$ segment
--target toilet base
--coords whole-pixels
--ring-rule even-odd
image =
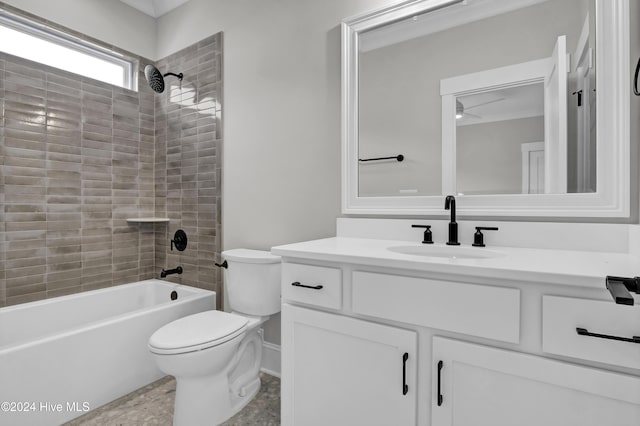
[[[242,395],[230,395],[228,385],[224,377],[208,377],[201,380],[193,380],[181,381],[177,384],[174,416],[173,421],[173,426],[208,426],[221,424],[242,410],[259,392],[261,385],[259,377],[251,383],[243,387]]]
[[[173,425],[176,426],[195,426],[216,425],[222,423],[233,415],[226,378],[224,372],[221,376],[192,378],[177,380],[175,399]]]
[[[177,383],[173,426],[207,426],[219,424],[229,419],[243,408],[253,399],[260,389],[261,384],[259,374],[262,355],[262,342],[261,331],[254,325],[247,333],[238,346],[234,350],[235,354],[229,362],[227,367],[218,374],[201,376],[195,375],[176,376]]]
[[[248,403],[252,401],[259,391],[261,386],[261,382],[259,377],[252,382],[244,386],[238,395],[232,395],[232,404],[234,411],[233,415],[242,410]]]

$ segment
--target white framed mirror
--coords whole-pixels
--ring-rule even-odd
[[[444,195],[456,194],[460,216],[584,217],[628,217],[630,207],[629,0],[412,0],[342,21],[342,84],[343,148],[342,205],[344,214],[442,215]]]

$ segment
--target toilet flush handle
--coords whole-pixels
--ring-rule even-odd
[[[224,262],[220,264],[221,263],[214,263],[215,266],[227,269],[228,268],[228,264],[226,260]]]

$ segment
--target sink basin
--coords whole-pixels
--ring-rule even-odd
[[[499,251],[490,250],[480,247],[466,247],[452,246],[430,245],[407,245],[403,246],[396,246],[388,247],[388,250],[397,253],[418,256],[449,259],[490,259],[504,256],[507,254]]]

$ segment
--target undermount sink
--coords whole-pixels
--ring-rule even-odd
[[[418,256],[449,259],[490,259],[504,256],[507,254],[502,252],[478,247],[442,246],[440,245],[406,245],[402,246],[396,246],[388,247],[388,250],[397,253]]]

